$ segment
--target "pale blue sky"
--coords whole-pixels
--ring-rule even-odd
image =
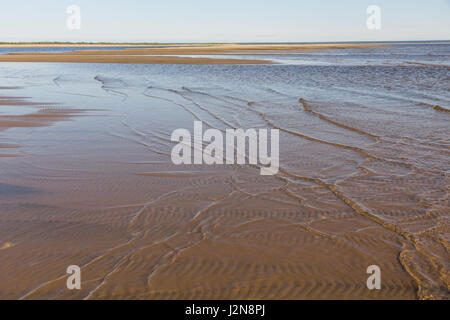
[[[117,0],[0,0],[0,41],[62,41],[195,42],[288,42],[416,40],[450,40],[450,0],[259,0]],[[368,30],[366,26],[367,15],[366,8],[370,5],[377,5],[382,9],[381,31]],[[81,30],[69,31],[66,25],[67,16],[66,7],[72,4],[78,5],[81,9]]]

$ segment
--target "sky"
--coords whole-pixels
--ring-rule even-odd
[[[0,0],[0,42],[42,41],[99,42],[316,42],[339,41],[402,41],[425,40],[450,40],[450,0],[266,0],[116,0]],[[370,15],[365,11],[369,5],[377,5],[381,10],[381,29],[371,31],[365,24]],[[77,5],[81,11],[81,29],[70,30],[67,26],[69,15],[66,11],[69,5]]]

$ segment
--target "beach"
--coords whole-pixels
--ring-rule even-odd
[[[191,45],[167,46],[148,48],[141,48],[137,47],[112,50],[94,50],[99,46],[93,45],[78,45],[89,50],[62,52],[27,52],[11,53],[0,55],[0,62],[51,62],[106,63],[151,64],[270,64],[271,62],[266,60],[229,58],[200,58],[194,56],[202,55],[220,55],[224,56],[235,55],[243,56],[248,55],[273,55],[299,53],[306,53],[312,50],[335,49],[364,49],[381,47],[380,45],[368,44],[319,44],[297,45],[292,44],[278,45],[252,45],[225,44],[221,45]],[[20,48],[22,46],[0,45],[0,48]],[[39,48],[39,46],[23,45],[22,48]],[[181,57],[179,56],[193,55],[194,57]],[[54,45],[53,48],[61,47],[63,45]]]
[[[449,200],[450,112],[448,43],[365,44],[331,44],[183,44],[153,48],[107,48],[85,45],[85,49],[61,51],[69,45],[29,45],[26,51],[0,53],[0,298],[9,299],[449,299]],[[280,165],[276,175],[262,176],[258,167],[246,164],[173,164],[171,132],[182,127],[192,132],[195,121],[201,121],[205,129],[279,129]],[[67,266],[81,266],[82,284],[81,290],[66,290]],[[367,289],[368,266],[378,265],[382,273],[382,290]],[[2,51],[21,47],[0,44]]]

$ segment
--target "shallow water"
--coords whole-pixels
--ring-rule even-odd
[[[94,47],[84,46],[60,46],[46,47],[44,45],[40,47],[0,47],[0,54],[16,53],[37,52],[53,53],[66,52],[80,51],[87,50],[109,50],[132,49],[136,49],[141,48],[139,49],[152,48],[166,48],[183,47],[181,46],[166,46],[162,45],[144,46],[98,46]]]
[[[151,65],[28,63],[0,63],[0,294],[1,298],[244,298],[297,299],[320,298],[380,299],[449,298],[449,220],[450,44],[401,44],[392,48],[329,50],[306,54],[257,57],[281,62],[276,65]],[[192,131],[194,120],[202,120],[206,128],[278,128],[280,132],[280,172],[275,176],[260,176],[257,168],[245,165],[173,165],[170,159],[172,131],[180,127]],[[83,285],[81,291],[65,291],[65,268],[74,264],[82,267]],[[382,269],[382,291],[366,289],[366,268],[374,263]]]

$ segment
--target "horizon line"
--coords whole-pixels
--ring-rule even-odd
[[[450,39],[433,39],[431,40],[379,40],[375,41],[367,40],[331,41],[267,41],[263,42],[259,41],[239,42],[216,42],[212,41],[176,42],[152,42],[138,41],[134,42],[118,41],[117,42],[113,41],[0,41],[0,45],[11,44],[19,45],[22,44],[92,44],[137,44],[141,45],[154,44],[310,44],[347,43],[401,43],[424,42],[450,42]]]

